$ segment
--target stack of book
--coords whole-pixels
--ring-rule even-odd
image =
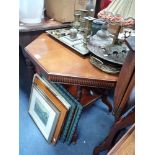
[[[51,82],[52,81],[48,81],[43,77],[41,77],[37,74],[35,74],[33,80],[31,94],[29,103],[30,103],[29,109],[29,113],[33,120],[38,127],[45,138],[48,142],[54,144],[59,140],[64,143],[70,144],[72,141],[73,136],[75,132],[83,107],[64,87],[60,84]]]

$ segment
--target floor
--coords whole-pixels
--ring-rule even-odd
[[[59,142],[56,145],[48,144],[39,130],[33,121],[28,113],[29,101],[29,97],[31,84],[28,80],[27,73],[27,69],[22,55],[20,55],[20,67],[19,78],[20,76],[19,87],[20,85],[19,92],[19,134],[20,138],[19,140],[20,144],[19,145],[19,151],[20,155],[92,155],[94,147],[100,143],[108,134],[111,127],[114,121],[114,118],[111,113],[110,115],[106,106],[99,100],[83,111],[82,115],[79,122],[78,129],[78,140],[76,144],[71,144],[69,145]],[[108,153],[104,152],[103,152],[99,154],[101,155],[105,155]]]

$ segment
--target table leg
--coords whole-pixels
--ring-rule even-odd
[[[106,106],[107,104],[108,109],[109,107],[109,112],[112,112],[112,105],[107,96],[103,95],[102,97],[102,101]]]
[[[108,98],[109,94],[110,94],[108,90],[102,89],[94,89],[96,88],[93,89],[95,93],[99,94],[101,97],[102,102],[106,105],[107,105],[107,106],[109,110],[109,112],[112,112],[112,108],[113,110],[112,105],[112,104],[109,100]]]
[[[28,70],[28,77],[30,81],[32,81],[34,73],[35,73],[35,67],[34,66],[29,59],[25,58],[26,65]]]
[[[28,80],[31,81],[32,81],[34,73],[35,73],[35,68],[31,61],[27,58],[25,52],[26,54],[24,47],[21,47],[21,51],[23,55],[25,60],[26,66],[28,73]]]
[[[79,102],[81,100],[82,94],[82,87],[81,86],[77,86],[77,91],[76,98]]]

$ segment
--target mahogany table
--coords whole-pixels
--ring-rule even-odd
[[[107,74],[107,73],[101,71],[92,65],[89,61],[89,57],[83,57],[78,55],[74,50],[67,47],[45,33],[43,33],[36,39],[29,44],[25,49],[27,57],[31,60],[38,70],[37,72],[39,72],[44,75],[47,79],[56,82],[60,82],[66,84],[84,86],[102,88],[114,88],[118,78],[118,75]]]
[[[43,33],[28,45],[25,49],[25,53],[26,57],[30,59],[35,66],[37,73],[44,76],[48,80],[55,82],[60,82],[58,83],[66,84],[66,87],[70,93],[78,99],[83,106],[87,106],[99,98],[101,98],[108,107],[110,112],[112,109],[112,107],[107,100],[107,96],[104,96],[105,91],[100,91],[102,92],[98,94],[96,94],[94,90],[93,95],[91,90],[100,88],[101,89],[114,89],[118,78],[118,75],[107,74],[107,73],[101,71],[92,65],[89,61],[89,57],[87,56],[81,56],[77,54],[74,50],[66,46],[45,33]],[[76,136],[73,137],[73,141],[76,141]]]

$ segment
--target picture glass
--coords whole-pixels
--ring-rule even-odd
[[[37,99],[39,98],[36,98],[35,103],[34,110],[44,125],[46,126],[48,121],[49,116],[49,112],[45,107],[42,103],[41,105],[41,102]]]
[[[46,95],[42,92],[35,86],[32,87],[32,88],[30,104],[29,112],[35,122],[47,141],[50,143],[51,141],[51,139],[55,130],[56,126],[59,116],[60,112],[59,111],[54,105],[54,103],[47,98],[46,99]]]

